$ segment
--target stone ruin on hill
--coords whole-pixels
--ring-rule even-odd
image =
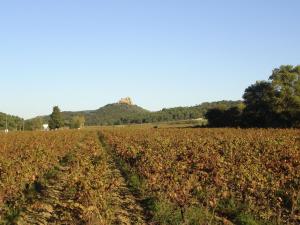
[[[133,105],[133,102],[131,98],[129,97],[125,97],[127,98],[121,98],[121,100],[117,103],[122,104]]]

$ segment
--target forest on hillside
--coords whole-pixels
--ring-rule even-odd
[[[23,119],[17,116],[10,115],[3,113],[0,112],[0,130],[3,130],[7,128],[7,129],[12,130],[19,130],[23,129]]]

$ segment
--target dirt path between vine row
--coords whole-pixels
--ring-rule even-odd
[[[113,177],[116,178],[114,186],[115,192],[114,190],[115,196],[115,204],[119,206],[120,208],[118,212],[118,217],[123,219],[120,219],[121,223],[116,224],[130,224],[142,225],[146,224],[143,209],[139,204],[135,196],[130,191],[126,183],[126,181],[121,172],[118,168],[116,163],[113,158],[113,157],[108,150],[105,144],[100,140],[103,149],[107,155],[107,161],[109,165]]]
[[[95,177],[109,184],[101,193],[103,199],[105,199],[103,206],[107,211],[100,209],[96,203],[94,205],[88,202],[90,189],[86,187],[70,186],[70,174],[74,172],[74,166],[66,164],[59,164],[54,167],[52,172],[38,181],[31,184],[24,191],[24,203],[21,208],[18,218],[14,224],[21,225],[39,225],[50,224],[79,225],[83,224],[96,225],[108,225],[112,224],[121,225],[142,225],[146,224],[143,214],[143,210],[136,199],[127,186],[125,180],[113,159],[113,158],[101,143],[97,139],[97,143],[102,152],[102,165],[105,169],[106,173]],[[79,169],[82,176],[86,170],[90,170],[90,165]],[[73,197],[81,194],[80,201]],[[83,203],[84,197],[88,203],[86,205]],[[73,160],[77,161],[82,160],[77,157]],[[89,213],[90,217],[86,217]]]

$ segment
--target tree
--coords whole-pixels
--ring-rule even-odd
[[[43,119],[40,117],[39,117],[26,121],[25,125],[25,129],[28,130],[41,130],[43,125]]]
[[[63,125],[63,121],[62,117],[61,112],[58,106],[54,106],[53,109],[53,111],[51,115],[50,116],[49,124],[49,128],[52,130],[61,128]]]
[[[205,115],[206,119],[208,120],[209,126],[214,127],[223,127],[225,126],[224,121],[224,112],[225,110],[221,108],[212,108],[207,111]]]
[[[247,126],[268,127],[295,127],[300,126],[300,66],[285,65],[278,68],[274,69],[271,76],[269,77],[269,81],[261,81],[257,82],[246,89],[243,98],[246,106],[243,115],[243,125]]]
[[[274,89],[271,83],[266,81],[257,81],[256,83],[248,87],[245,91],[244,95],[243,95],[245,107],[243,117],[243,125],[247,126],[264,127],[274,126],[275,122],[276,114],[274,110],[275,104],[275,94]]]
[[[280,114],[280,118],[284,126],[295,126],[299,125],[300,121],[300,65],[294,67],[290,65],[285,65],[278,68],[274,69],[272,75],[268,78],[272,83],[272,87],[274,88],[275,94],[275,106],[274,110],[279,114]]]
[[[240,126],[241,123],[242,113],[244,107],[241,103],[240,105],[233,107],[231,107],[227,109],[223,107],[219,107],[210,109],[206,112],[205,116],[208,120],[209,126],[214,127],[236,127]]]
[[[77,129],[82,128],[84,125],[85,121],[85,117],[83,116],[74,116],[72,119],[72,120],[70,124],[70,128]]]
[[[224,123],[225,123],[227,127],[237,127],[241,126],[242,113],[243,113],[244,106],[245,105],[241,104],[238,106],[232,107],[226,110],[225,109],[225,114],[224,119],[225,119]]]

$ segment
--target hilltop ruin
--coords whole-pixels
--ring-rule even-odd
[[[121,104],[133,105],[133,101],[132,100],[130,97],[125,97],[127,98],[121,98],[118,103]]]

